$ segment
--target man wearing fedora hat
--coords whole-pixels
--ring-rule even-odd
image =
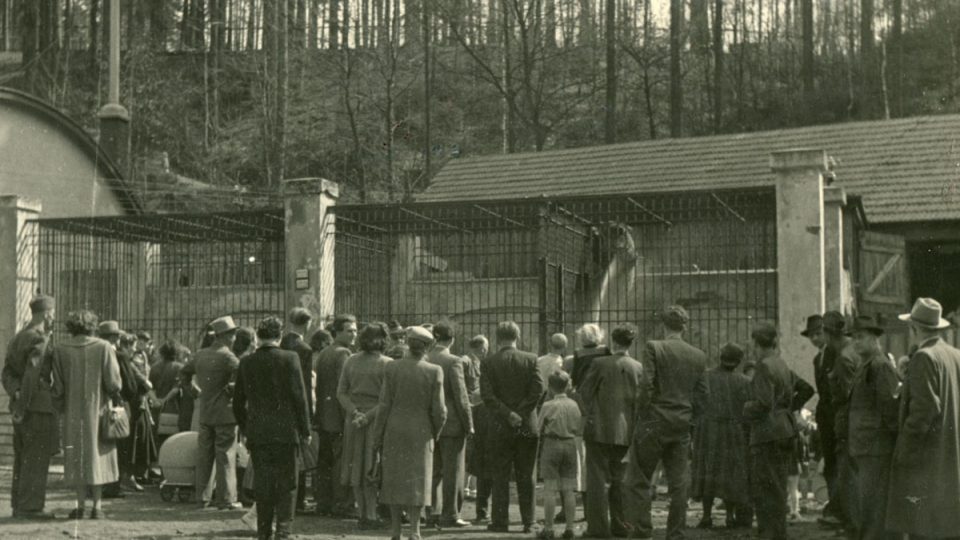
[[[843,527],[850,534],[856,534],[858,519],[856,513],[857,498],[855,492],[856,487],[848,447],[848,425],[849,399],[855,373],[860,361],[849,336],[850,328],[844,315],[837,311],[827,311],[823,317],[823,329],[826,340],[822,361],[826,374],[830,405],[833,412],[834,442],[833,448],[828,448],[824,444],[823,453],[834,452],[836,468],[834,479],[834,490],[830,497],[833,512],[819,519],[821,525],[833,527]]]
[[[197,405],[200,409],[196,471],[198,497],[203,498],[202,488],[208,485],[212,471],[215,465],[216,502],[201,500],[203,506],[215,506],[221,509],[238,509],[242,507],[237,501],[236,472],[236,449],[237,425],[232,406],[233,389],[239,361],[233,353],[232,347],[238,328],[231,316],[224,316],[213,321],[210,326],[215,335],[213,344],[197,352],[194,359],[195,379],[200,389]]]
[[[859,354],[861,362],[854,379],[849,405],[849,452],[851,456],[857,488],[856,492],[861,525],[860,538],[864,540],[894,540],[896,536],[884,531],[890,462],[897,434],[899,379],[893,361],[882,351],[879,339],[885,331],[869,316],[860,316],[855,319],[852,329],[855,350]]]
[[[48,471],[50,458],[56,451],[56,420],[51,393],[51,365],[45,352],[55,313],[55,303],[53,297],[39,296],[30,302],[31,320],[9,343],[2,372],[2,384],[10,399],[10,410],[13,416],[13,447],[14,453],[13,476],[11,488],[11,506],[14,518],[35,519],[49,519],[55,516],[44,511]]]
[[[814,358],[814,380],[819,398],[816,406],[815,415],[820,444],[820,451],[824,464],[823,476],[827,484],[830,501],[823,508],[823,521],[830,526],[842,526],[842,512],[835,512],[839,505],[836,499],[836,461],[835,412],[829,378],[829,374],[833,367],[833,355],[825,355],[826,339],[824,330],[823,315],[817,314],[808,316],[805,329],[799,333],[819,350]]]
[[[886,526],[888,530],[909,534],[911,539],[944,538],[960,538],[960,503],[957,498],[960,493],[960,351],[942,340],[942,331],[951,324],[942,317],[942,306],[933,298],[919,298],[909,314],[900,315],[900,319],[909,322],[912,341],[919,347],[910,359],[905,384],[902,391],[897,441],[894,448],[888,499]]]

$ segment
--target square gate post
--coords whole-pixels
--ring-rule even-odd
[[[828,159],[824,150],[798,149],[771,153],[770,165],[775,177],[777,209],[777,268],[778,324],[780,331],[780,353],[785,362],[797,373],[809,381],[813,380],[813,359],[817,350],[800,334],[807,316],[816,313],[823,313],[825,305],[825,275],[824,204],[823,193],[824,177],[828,170]]]
[[[282,185],[285,213],[285,311],[297,306],[304,307],[310,310],[317,324],[322,324],[323,318],[334,314],[335,272],[335,216],[332,210],[339,196],[339,185],[326,179],[314,178],[285,180]]]
[[[30,320],[29,303],[36,291],[38,254],[36,240],[28,237],[33,231],[27,221],[39,217],[42,208],[39,201],[11,195],[0,197],[0,260],[5,261],[0,266],[0,347],[4,350],[17,331]],[[9,414],[8,398],[4,390],[0,385],[0,464],[12,463],[12,422]]]
[[[824,187],[825,225],[824,235],[825,249],[825,310],[835,310],[848,315],[852,313],[852,290],[849,276],[844,267],[844,209],[847,202],[846,190],[838,186]]]

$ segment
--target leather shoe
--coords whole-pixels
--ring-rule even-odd
[[[464,520],[458,518],[456,519],[445,519],[440,521],[440,526],[444,528],[462,528],[471,526],[471,524]]]

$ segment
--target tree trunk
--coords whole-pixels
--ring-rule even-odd
[[[814,84],[814,40],[813,31],[814,27],[813,12],[813,0],[801,0],[802,22],[802,81],[803,87],[804,101],[809,115],[809,108],[813,106]]]
[[[548,48],[553,49],[557,47],[556,32],[557,34],[557,20],[556,9],[557,0],[545,0],[544,26],[545,46]]]
[[[903,81],[903,51],[902,28],[903,17],[902,10],[902,0],[892,0],[892,27],[888,51],[890,59],[889,64],[890,89],[891,113],[893,117],[901,117],[903,113],[903,95],[902,91]]]
[[[707,53],[710,48],[710,34],[708,8],[708,0],[691,0],[690,5],[690,38],[693,51],[697,53]]]
[[[579,41],[580,45],[589,46],[593,45],[595,36],[594,33],[593,14],[594,8],[591,0],[579,0],[579,9],[580,29]]]
[[[89,22],[88,29],[89,49],[91,61],[91,65],[94,66],[98,63],[99,55],[99,40],[98,15],[100,0],[90,0],[89,11]]]
[[[249,10],[247,19],[248,19],[246,31],[246,48],[248,51],[252,51],[256,49],[257,32],[256,33],[257,19],[257,12],[258,8],[256,0],[249,0]]]
[[[285,156],[287,103],[288,83],[289,77],[288,73],[289,57],[289,40],[290,0],[279,0],[279,21],[278,54],[277,131],[276,135],[277,159],[278,166],[277,173],[278,182],[282,182],[286,176],[286,161]]]
[[[683,0],[670,0],[670,120],[671,137],[680,137],[682,133],[682,110],[683,104],[681,62],[682,34]]]
[[[876,84],[879,78],[875,76],[876,64],[874,33],[874,0],[861,0],[860,25],[860,59],[861,87],[859,91],[860,97],[860,118],[865,119],[871,119],[875,117],[878,103],[876,97],[877,91]]]
[[[320,0],[310,0],[310,5],[307,35],[307,48],[313,50],[317,49],[318,45],[319,31],[318,16],[320,8]]]
[[[713,28],[714,77],[713,78],[713,130],[715,134],[721,133],[723,112],[722,106],[723,86],[723,72],[724,52],[723,48],[724,44],[723,9],[724,0],[715,0]]]
[[[424,165],[423,178],[425,183],[429,181],[431,170],[431,102],[432,98],[431,91],[431,38],[432,34],[430,0],[423,0],[421,5],[422,15],[424,80],[423,138]],[[407,185],[405,192],[405,198],[412,201],[413,186]]]
[[[616,142],[616,130],[617,80],[617,61],[616,50],[617,44],[616,21],[616,0],[606,0],[605,24],[606,58],[606,85],[605,108],[605,143],[610,144]]]
[[[502,151],[506,154],[514,153],[515,148],[513,125],[513,117],[514,113],[510,102],[512,93],[511,53],[510,49],[513,30],[511,13],[507,2],[510,0],[499,0],[501,16],[502,50],[502,62],[501,83],[503,88],[502,113],[502,120],[501,124],[503,140]]]
[[[335,50],[339,48],[340,39],[339,8],[339,0],[328,0],[329,4],[328,27],[328,46],[331,50]]]
[[[351,16],[351,5],[350,0],[340,0],[342,7],[341,41],[341,48],[345,50],[349,48],[349,40]]]

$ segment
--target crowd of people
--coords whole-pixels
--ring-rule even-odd
[[[684,340],[690,317],[681,305],[661,310],[662,334],[642,342],[634,325],[622,324],[608,332],[593,323],[580,328],[573,351],[565,334],[552,335],[544,357],[521,350],[520,328],[510,320],[498,323],[492,343],[482,334],[467,340],[464,356],[453,353],[458,336],[451,321],[403,327],[397,321],[360,323],[353,315],[338,315],[317,325],[308,309],[293,308],[285,321],[267,316],[254,329],[239,327],[229,315],[212,321],[196,354],[172,340],[155,349],[149,334],[124,332],[116,321],[101,321],[84,309],[66,316],[67,339],[48,343],[55,315],[55,300],[44,295],[31,302],[32,320],[9,344],[2,375],[14,422],[15,465],[11,499],[14,518],[51,519],[44,507],[49,458],[62,450],[66,483],[76,489],[77,505],[68,517],[103,519],[102,498],[144,489],[163,441],[176,432],[197,431],[196,501],[205,508],[238,509],[237,447],[242,441],[251,455],[242,484],[252,486],[259,538],[288,538],[296,513],[355,518],[361,531],[386,530],[398,540],[406,523],[412,539],[420,539],[421,526],[456,529],[472,526],[462,513],[464,499],[475,498],[475,521],[498,533],[510,533],[510,483],[515,482],[522,532],[554,539],[556,523],[563,523],[562,538],[573,538],[579,498],[589,538],[652,538],[651,506],[661,474],[668,487],[667,540],[683,538],[690,498],[703,503],[699,528],[712,529],[715,501],[723,501],[727,528],[756,528],[762,538],[787,539],[788,521],[798,515],[797,476],[811,452],[821,459],[830,498],[819,521],[825,533],[860,539],[958,537],[960,524],[960,352],[940,338],[948,324],[937,301],[922,297],[902,319],[910,325],[913,351],[898,361],[882,349],[883,327],[870,317],[849,318],[837,312],[810,315],[802,333],[816,348],[813,387],[789,367],[805,360],[781,357],[779,329],[772,323],[756,323],[747,347],[728,342],[718,351],[703,351]],[[543,480],[542,527],[537,526],[536,481]],[[813,415],[803,408],[818,394]]]

